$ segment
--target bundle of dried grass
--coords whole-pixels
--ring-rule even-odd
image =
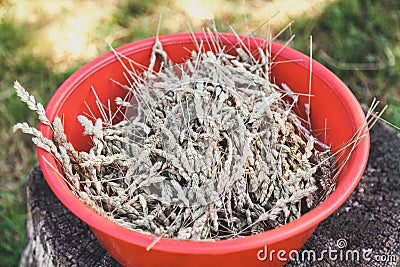
[[[235,57],[226,51],[214,34],[209,34],[216,52],[204,51],[202,42],[183,65],[174,65],[169,60],[159,41],[155,43],[147,72],[140,74],[124,65],[128,79],[127,85],[122,85],[128,92],[125,99],[117,98],[116,103],[127,110],[124,119],[113,125],[102,105],[98,105],[104,116],[98,119],[86,114],[77,118],[86,130],[83,134],[92,136],[93,146],[89,152],[77,152],[67,140],[61,120],[57,117],[52,124],[44,114],[43,107],[16,82],[15,88],[22,101],[39,114],[40,120],[53,128],[54,140],[45,139],[41,133],[25,124],[17,124],[14,129],[33,135],[33,142],[54,155],[61,164],[68,184],[73,192],[84,202],[105,217],[127,228],[163,237],[198,240],[214,240],[234,238],[259,233],[294,220],[320,203],[335,187],[335,159],[328,147],[317,139],[292,110],[297,104],[298,96],[285,84],[278,86],[269,80],[269,69],[272,63],[268,47],[259,47],[257,59],[248,51],[239,38]],[[161,63],[160,71],[153,71],[157,57]],[[350,144],[356,145],[362,137],[358,136]],[[114,51],[119,60],[124,56]]]

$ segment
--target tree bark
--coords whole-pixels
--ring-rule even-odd
[[[400,179],[400,133],[379,122],[371,132],[371,150],[367,168],[360,183],[347,201],[333,214],[319,225],[317,229],[298,254],[298,260],[294,259],[286,266],[396,266],[400,259],[399,253],[400,245],[399,237],[400,221],[400,192],[399,187]],[[20,266],[120,266],[99,243],[86,224],[69,212],[54,195],[44,179],[38,164],[30,174],[28,184],[28,240],[24,253],[21,258]]]
[[[56,197],[48,186],[44,178],[39,165],[36,165],[30,174],[28,182],[28,202],[27,245],[21,258],[20,267],[67,266],[120,266],[107,252],[98,241],[86,224],[70,212]]]

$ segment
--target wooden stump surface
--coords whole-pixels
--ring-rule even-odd
[[[399,238],[400,220],[400,134],[380,122],[371,132],[371,148],[368,166],[359,185],[347,201],[334,213],[320,224],[312,236],[299,253],[299,260],[293,260],[286,266],[398,266],[400,262],[400,242]],[[100,244],[87,225],[66,209],[51,191],[42,175],[40,167],[36,165],[30,174],[28,184],[28,205],[29,215],[27,228],[28,234],[28,240],[24,253],[21,258],[20,266],[120,266]],[[315,252],[316,258],[306,257],[309,251]],[[356,259],[356,250],[359,255],[359,260]],[[327,254],[331,249],[331,255]]]

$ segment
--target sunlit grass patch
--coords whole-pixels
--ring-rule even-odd
[[[308,54],[307,40],[310,35],[313,35],[314,43],[314,58],[329,68],[347,84],[359,100],[364,103],[370,103],[375,96],[384,103],[390,105],[384,117],[396,125],[400,125],[400,21],[400,1],[390,1],[380,2],[368,0],[343,0],[328,7],[319,18],[304,20],[296,20],[292,28],[293,33],[297,35],[293,47]]]

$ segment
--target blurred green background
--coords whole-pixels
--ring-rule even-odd
[[[41,102],[45,104],[61,83],[83,64],[108,51],[107,41],[116,47],[129,42],[156,35],[160,13],[163,13],[160,34],[188,31],[187,22],[196,30],[209,26],[214,18],[219,31],[229,31],[229,25],[242,34],[249,33],[271,17],[272,32],[276,33],[292,20],[293,24],[279,39],[282,43],[293,33],[296,37],[290,46],[309,54],[309,37],[313,34],[313,56],[335,73],[349,86],[360,102],[369,104],[374,97],[390,106],[383,117],[395,125],[400,126],[400,1],[394,0],[375,1],[369,0],[285,0],[277,1],[257,0],[237,1],[217,0],[162,0],[151,1],[129,0],[56,1],[0,0],[0,227],[0,266],[17,266],[26,240],[25,226],[27,217],[26,202],[26,186],[28,174],[37,161],[33,145],[27,136],[12,133],[12,126],[18,122],[26,121],[33,125],[37,124],[35,116],[18,99],[13,90],[13,82],[17,80]],[[255,36],[266,37],[265,27],[256,31]]]

